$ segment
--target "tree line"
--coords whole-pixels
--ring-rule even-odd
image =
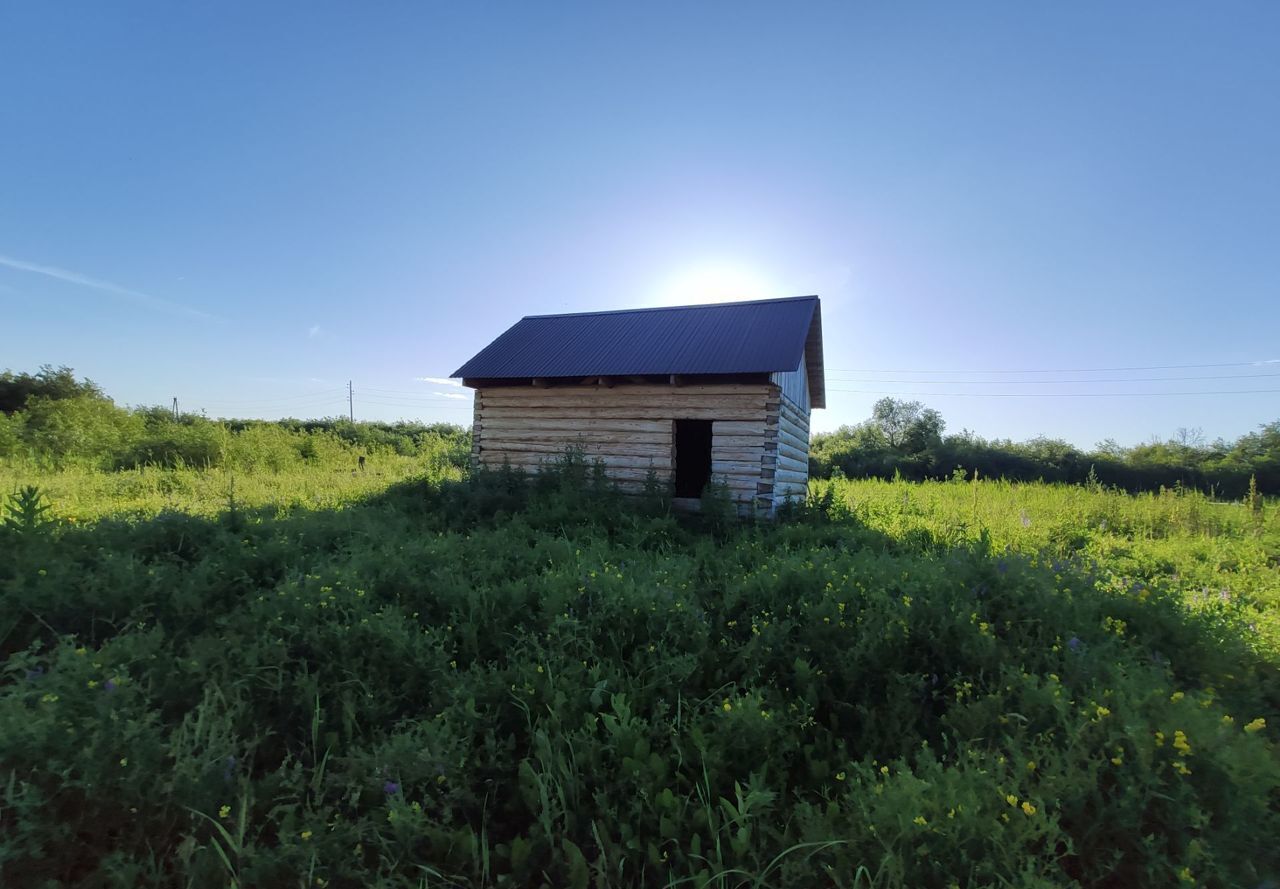
[[[127,408],[115,404],[95,382],[77,378],[72,368],[45,366],[35,373],[0,372],[0,460],[57,468],[75,465],[110,470],[149,466],[219,467],[276,470],[309,463],[356,464],[360,456],[396,454],[466,465],[470,449],[470,431],[451,424],[351,422],[344,418],[312,420],[213,420],[196,413],[178,413],[160,406]]]
[[[1102,484],[1134,492],[1181,485],[1212,492],[1223,497],[1241,497],[1249,491],[1252,478],[1260,492],[1280,495],[1280,421],[1268,423],[1234,441],[1205,441],[1198,432],[1182,430],[1174,438],[1125,447],[1110,439],[1084,451],[1063,440],[1040,437],[1024,442],[983,438],[968,430],[946,436],[942,414],[917,402],[883,398],[874,405],[871,417],[859,424],[843,426],[831,433],[814,434],[811,442],[810,469],[812,477],[902,477],[915,480],[973,476],[1025,481]]]

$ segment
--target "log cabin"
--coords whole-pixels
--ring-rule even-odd
[[[826,407],[820,299],[810,296],[732,303],[524,317],[452,374],[475,391],[472,464],[485,467],[508,465],[532,471],[574,449],[603,464],[605,472],[624,491],[640,492],[651,469],[680,506],[693,506],[710,481],[725,485],[740,511],[770,514],[784,501],[803,499],[807,490],[811,409]]]

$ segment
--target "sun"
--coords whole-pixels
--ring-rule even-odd
[[[726,262],[712,262],[690,267],[674,274],[655,289],[655,303],[664,306],[729,302],[771,298],[781,295],[768,277],[745,265]]]

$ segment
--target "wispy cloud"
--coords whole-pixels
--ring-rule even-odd
[[[62,268],[34,263],[0,254],[0,265],[18,270],[42,275],[119,296],[141,305],[161,311],[207,320],[214,320],[215,316],[194,308]]]
[[[1280,359],[1271,359],[1267,360],[1263,360],[1254,362],[1254,366],[1259,366],[1275,364],[1280,364]]]
[[[431,383],[438,385],[442,385],[459,387],[463,384],[460,381],[447,378],[429,377],[414,377],[415,381]]]
[[[437,396],[455,399],[467,399],[469,396],[465,394],[457,393],[433,392],[432,394]]]
[[[311,326],[308,330],[308,338],[315,338],[321,334],[322,330],[320,325],[316,324]]]

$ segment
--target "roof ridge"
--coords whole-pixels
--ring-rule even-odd
[[[698,309],[726,308],[774,303],[820,299],[817,294],[730,302],[692,304],[673,306],[661,306],[582,312],[541,314],[523,316],[521,320],[611,315]]]

